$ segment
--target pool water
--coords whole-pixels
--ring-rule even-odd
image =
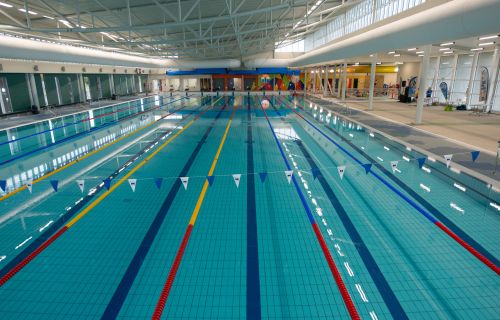
[[[301,97],[270,96],[271,107],[261,110],[262,96],[154,97],[118,105],[92,115],[75,115],[71,118],[16,128],[18,144],[8,143],[13,131],[5,133],[1,152],[0,179],[10,180],[0,198],[0,319],[150,318],[154,316],[172,319],[229,319],[244,318],[347,319],[358,315],[363,319],[497,319],[500,312],[500,279],[498,275],[500,248],[500,195],[481,182],[451,170],[445,164],[427,159],[421,169],[417,161],[422,155]],[[445,230],[465,241],[468,250]],[[85,181],[81,191],[78,180]],[[338,167],[344,168],[342,179]],[[390,162],[398,161],[395,169]]]

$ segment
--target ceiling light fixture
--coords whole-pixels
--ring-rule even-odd
[[[414,51],[418,49],[419,48],[410,48],[406,50],[410,51]]]
[[[470,49],[470,51],[481,51],[485,48],[472,48],[474,49]]]
[[[496,43],[494,42],[487,42],[485,43],[479,43],[478,46],[488,46],[493,45]]]
[[[387,53],[389,54],[395,54],[395,51],[391,51],[389,52]]]
[[[448,46],[453,45],[456,43],[454,42],[446,42],[448,43],[443,43],[439,45],[441,46]]]
[[[13,6],[9,4],[2,2],[0,2],[0,6],[7,7],[8,8],[12,8]]]
[[[422,57],[424,56],[424,54],[420,54],[417,56]]]
[[[38,13],[31,11],[28,10],[28,13],[32,15],[37,15]],[[26,10],[22,8],[21,9],[17,9],[22,12],[26,12]]]
[[[423,51],[417,51],[416,54],[422,54],[425,52]]]
[[[400,57],[400,54],[395,54],[394,57]]]
[[[440,48],[439,51],[448,51],[451,49],[448,47],[446,48]]]
[[[491,36],[487,36],[481,37],[479,38],[480,42],[482,40],[487,40],[496,38],[500,36],[500,35],[493,35]]]
[[[444,52],[444,54],[451,54],[454,52],[452,51],[448,51]]]
[[[42,16],[45,18],[52,20],[54,20],[54,18],[52,17],[46,16]]]

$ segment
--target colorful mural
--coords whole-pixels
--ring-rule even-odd
[[[263,74],[257,76],[257,81],[253,84],[252,90],[278,91],[281,90],[303,90],[304,86],[303,81],[299,75],[275,74]]]

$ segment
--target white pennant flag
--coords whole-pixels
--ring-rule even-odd
[[[137,179],[128,179],[129,184],[133,192],[135,192],[137,181]]]
[[[33,181],[34,180],[31,179],[27,180],[26,185],[30,193],[32,193],[32,189]]]
[[[241,174],[233,174],[232,176],[236,185],[237,188],[239,188],[240,181],[241,177]]]
[[[447,168],[449,168],[449,166],[451,162],[452,156],[454,155],[450,154],[448,155],[444,155],[444,157],[446,161]]]
[[[291,182],[292,177],[293,173],[293,170],[288,170],[284,172],[286,173],[285,174],[287,178],[289,185]]]
[[[398,165],[398,161],[391,161],[391,167],[393,171],[393,174],[396,170]]]
[[[346,167],[344,166],[339,166],[338,168],[337,166],[338,173],[342,181],[343,177],[345,170]]]
[[[77,182],[79,189],[80,187],[80,189],[83,194],[84,188],[84,180],[76,180],[76,184]]]
[[[187,190],[189,177],[180,177],[180,179],[185,189],[186,190]]]

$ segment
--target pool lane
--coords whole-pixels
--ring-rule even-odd
[[[499,307],[495,301],[498,290],[499,279],[477,260],[472,258],[469,253],[458,246],[445,234],[434,228],[422,217],[411,213],[413,209],[393,195],[383,192],[383,186],[377,186],[364,172],[362,166],[349,166],[349,160],[338,148],[331,148],[328,141],[300,119],[291,122],[307,148],[311,148],[313,157],[320,159],[321,168],[325,170],[327,180],[338,190],[341,201],[353,222],[358,228],[367,246],[405,310],[410,318],[425,315],[430,317],[447,318],[471,317],[475,314],[487,319],[493,319]],[[348,165],[343,181],[339,180],[336,169],[338,165]],[[477,304],[482,306],[479,311]],[[336,235],[342,238],[346,236]]]
[[[96,210],[73,226],[60,240],[55,242],[38,257],[0,289],[1,301],[0,313],[5,315],[22,314],[40,315],[49,313],[55,317],[64,315],[68,318],[72,315],[99,317],[102,313],[128,263],[133,255],[133,250],[138,244],[152,221],[152,215],[157,212],[164,197],[159,197],[176,179],[166,179],[177,175],[181,165],[196,144],[192,138],[200,136],[206,127],[200,119],[165,150],[134,174],[138,176],[138,187],[134,193],[124,184],[103,201]],[[150,178],[159,174],[165,178],[162,190],[157,190]],[[210,110],[204,118],[212,118],[216,111]],[[150,181],[144,180],[147,176]]]
[[[133,157],[146,143],[139,142],[134,144],[135,139],[152,141],[157,135],[149,139],[136,136],[130,137],[114,144],[98,153],[79,160],[74,166],[65,168],[52,177],[59,182],[58,192],[55,192],[49,182],[34,187],[31,194],[27,191],[12,198],[1,204],[5,210],[2,219],[13,212],[17,212],[13,217],[1,223],[0,254],[6,256],[0,264],[0,277],[6,273],[7,268],[6,264],[16,257],[18,263],[20,256],[25,257],[33,251],[35,246],[34,242],[40,243],[41,239],[48,239],[60,225],[66,223],[73,212],[83,205],[85,201],[80,201],[75,207],[75,201],[85,198],[86,194],[81,193],[74,179],[86,178],[85,191],[98,184],[106,177],[118,169],[117,164],[113,157],[99,164],[104,159],[121,150],[123,146],[133,144],[120,153],[121,165],[128,159]],[[83,177],[79,170],[91,168]],[[31,239],[22,246],[18,246],[25,239]],[[185,117],[179,123],[190,118]],[[96,192],[88,198],[96,196]]]

